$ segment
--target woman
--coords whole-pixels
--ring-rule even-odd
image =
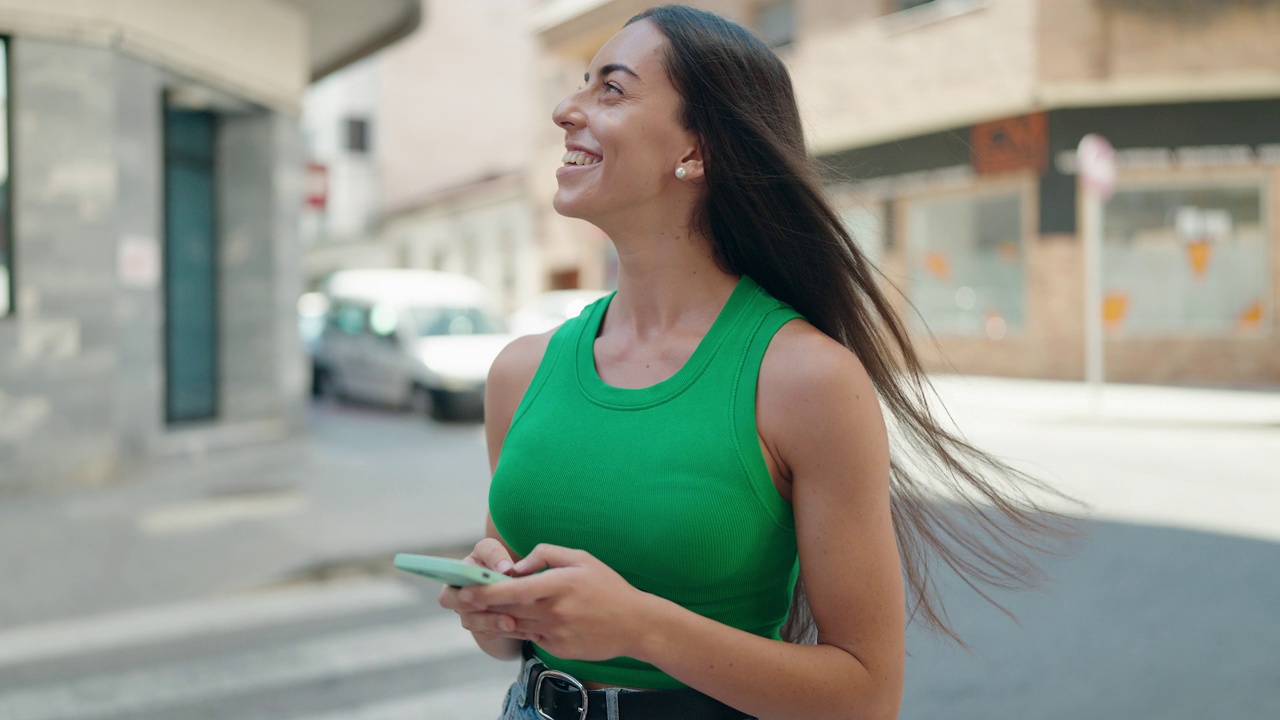
[[[870,267],[826,202],[809,164],[788,73],[777,57],[747,30],[714,15],[677,5],[643,12],[607,42],[591,63],[583,86],[556,107],[552,120],[565,131],[566,149],[554,201],[558,213],[591,221],[612,239],[619,257],[618,291],[551,333],[517,339],[497,358],[487,388],[486,427],[493,478],[487,534],[467,559],[516,578],[496,585],[442,590],[440,604],[457,612],[484,651],[497,658],[526,658],[505,709],[505,718],[893,718],[898,712],[903,683],[904,630],[909,608],[948,634],[930,582],[924,549],[972,581],[1016,584],[1027,577],[1021,553],[1007,554],[1020,529],[1045,529],[1033,503],[994,488],[984,477],[1026,480],[939,427],[929,416],[920,366]],[[882,404],[930,481],[948,483],[964,513],[940,509],[896,456],[892,461]]]

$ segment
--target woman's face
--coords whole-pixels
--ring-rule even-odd
[[[669,209],[668,196],[679,187],[675,184],[701,178],[701,164],[694,136],[677,122],[682,100],[668,78],[660,57],[668,41],[651,22],[641,21],[623,28],[601,48],[588,69],[583,86],[565,99],[555,109],[552,120],[566,132],[563,164],[557,171],[558,188],[552,204],[559,213],[599,224],[612,218],[645,217],[647,213]],[[684,165],[686,179],[676,179],[675,170]]]

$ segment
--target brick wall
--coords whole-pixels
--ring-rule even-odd
[[[796,4],[801,33],[796,45],[783,53],[790,67],[812,146],[818,154],[1022,113],[1031,104],[1035,78],[1035,34],[1036,4],[1034,0],[1001,0],[962,15],[932,22],[904,23],[899,15],[880,16],[866,11],[868,3],[848,3],[864,7],[863,14],[835,10],[834,3],[818,0],[801,1]]]
[[[1040,78],[1046,82],[1181,77],[1200,80],[1207,76],[1274,74],[1280,67],[1280,4],[1248,2],[1236,3],[1204,2],[1201,10],[1171,9],[1137,11],[1123,8],[1123,4],[1094,0],[1041,0],[1038,25]]]

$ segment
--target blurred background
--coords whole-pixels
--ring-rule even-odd
[[[0,0],[0,720],[107,718],[494,718],[516,668],[485,658],[435,601],[437,586],[389,569],[395,551],[463,555],[482,532],[488,483],[480,407],[488,364],[511,336],[550,329],[616,285],[617,257],[593,226],[556,215],[550,203],[564,135],[549,119],[603,42],[649,2],[618,0]],[[912,629],[903,718],[1280,718],[1280,121],[1280,0],[707,0],[693,3],[753,27],[790,66],[812,149],[843,220],[892,285],[952,419],[969,438],[1086,503],[1081,535],[1065,554],[1045,559],[1042,590],[998,596],[1017,621],[960,588],[947,588],[948,608],[968,650]],[[1095,132],[1115,149],[1096,251],[1088,248],[1079,141]]]

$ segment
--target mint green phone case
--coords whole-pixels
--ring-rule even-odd
[[[492,570],[460,561],[455,559],[404,553],[395,555],[394,564],[396,568],[428,577],[456,587],[479,584],[490,584],[508,579],[507,576]]]

